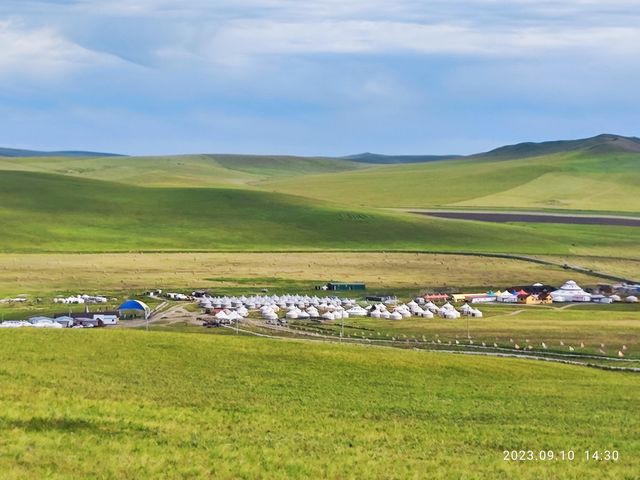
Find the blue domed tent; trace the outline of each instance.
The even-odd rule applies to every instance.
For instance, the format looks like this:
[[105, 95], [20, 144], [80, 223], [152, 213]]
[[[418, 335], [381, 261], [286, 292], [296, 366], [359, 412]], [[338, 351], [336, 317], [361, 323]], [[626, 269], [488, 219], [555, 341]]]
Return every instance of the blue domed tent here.
[[117, 308], [121, 316], [125, 316], [125, 312], [130, 311], [140, 312], [144, 314], [145, 319], [149, 317], [151, 310], [148, 305], [141, 301], [137, 300], [127, 300]]

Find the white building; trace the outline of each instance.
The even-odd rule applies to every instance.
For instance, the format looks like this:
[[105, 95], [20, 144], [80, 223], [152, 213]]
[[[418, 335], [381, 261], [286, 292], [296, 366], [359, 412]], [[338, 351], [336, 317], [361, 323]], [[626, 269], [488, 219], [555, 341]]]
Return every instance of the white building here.
[[583, 290], [575, 281], [569, 279], [561, 288], [550, 293], [550, 295], [554, 302], [591, 302], [591, 295]]

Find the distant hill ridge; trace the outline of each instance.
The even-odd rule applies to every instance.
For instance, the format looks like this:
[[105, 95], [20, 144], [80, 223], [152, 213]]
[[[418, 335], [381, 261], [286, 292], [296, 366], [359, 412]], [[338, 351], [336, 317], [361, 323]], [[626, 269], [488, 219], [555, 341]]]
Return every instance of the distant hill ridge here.
[[[582, 152], [598, 154], [617, 153], [640, 153], [640, 137], [628, 137], [612, 134], [603, 134], [584, 139], [537, 142], [526, 142], [504, 146], [485, 152], [466, 156], [460, 155], [390, 155], [378, 154], [369, 152], [341, 157], [305, 157], [262, 155], [246, 155], [238, 154], [234, 155], [212, 154], [213, 158], [226, 158], [245, 157], [257, 160], [278, 158], [289, 159], [299, 158], [325, 160], [342, 160], [365, 164], [396, 164], [423, 163], [464, 158], [495, 159], [520, 159], [560, 153]], [[4, 148], [0, 148], [0, 156], [9, 157], [109, 157], [122, 156], [117, 154], [85, 151], [58, 151], [50, 152]]]
[[343, 157], [344, 159], [356, 162], [375, 164], [391, 164], [414, 163], [424, 163], [428, 162], [462, 158], [460, 155], [386, 155], [371, 153], [365, 153]]
[[484, 153], [473, 155], [470, 157], [483, 157], [516, 159], [560, 153], [566, 153], [576, 151], [581, 151], [593, 153], [640, 153], [640, 138], [634, 137], [628, 137], [611, 134], [602, 134], [597, 136], [584, 139], [572, 140], [549, 141], [536, 143], [534, 142], [527, 142], [500, 147]]
[[118, 154], [86, 151], [42, 151], [18, 149], [6, 148], [0, 148], [0, 156], [7, 157], [105, 157], [122, 156]]

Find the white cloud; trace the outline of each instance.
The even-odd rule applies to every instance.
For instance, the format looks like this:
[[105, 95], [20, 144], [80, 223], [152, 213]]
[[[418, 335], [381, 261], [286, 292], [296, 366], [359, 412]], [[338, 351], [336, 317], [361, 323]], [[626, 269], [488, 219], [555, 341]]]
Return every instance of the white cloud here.
[[101, 66], [116, 65], [120, 61], [109, 55], [92, 51], [82, 47], [68, 40], [51, 28], [28, 29], [21, 25], [10, 21], [0, 21], [0, 77], [8, 77], [37, 76], [43, 78], [63, 75], [79, 69]]
[[[429, 0], [215, 0], [79, 0], [54, 3], [29, 0], [5, 0], [9, 6], [0, 6], [0, 19], [3, 11], [13, 10], [19, 19], [21, 10], [26, 21], [34, 16], [34, 5], [46, 5], [46, 11], [38, 22], [49, 27], [20, 34], [33, 37], [31, 43], [44, 42], [55, 45], [49, 60], [57, 65], [64, 64], [69, 57], [86, 58], [92, 53], [62, 37], [51, 28], [60, 27], [70, 39], [81, 30], [83, 43], [131, 58], [123, 53], [123, 41], [114, 49], [114, 39], [103, 37], [112, 24], [121, 36], [131, 27], [131, 48], [143, 64], [145, 55], [151, 63], [162, 68], [155, 60], [166, 61], [167, 65], [209, 63], [247, 68], [262, 56], [292, 56], [310, 54], [345, 54], [408, 53], [428, 55], [527, 56], [543, 53], [581, 50], [607, 54], [637, 54], [640, 50], [640, 7], [640, 0], [514, 0], [507, 2], [496, 0]], [[145, 26], [146, 35], [154, 40], [145, 46], [135, 42], [138, 26]], [[91, 37], [91, 25], [97, 25], [96, 38]]]
[[570, 49], [595, 52], [619, 54], [640, 53], [640, 28], [623, 27], [552, 28], [544, 27], [489, 29], [471, 26], [451, 24], [426, 24], [383, 21], [332, 21], [309, 23], [287, 23], [262, 20], [241, 20], [229, 23], [211, 32], [211, 37], [203, 42], [202, 51], [214, 60], [232, 64], [252, 56], [270, 55], [321, 54], [325, 53], [342, 54], [409, 53], [443, 55], [526, 56]]

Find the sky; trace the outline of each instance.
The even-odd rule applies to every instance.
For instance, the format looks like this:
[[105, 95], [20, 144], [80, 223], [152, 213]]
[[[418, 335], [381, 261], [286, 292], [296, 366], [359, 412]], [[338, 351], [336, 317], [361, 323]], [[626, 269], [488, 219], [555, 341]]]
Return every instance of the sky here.
[[640, 136], [640, 0], [209, 0], [1, 0], [0, 5], [0, 146], [49, 150], [76, 149], [134, 154], [239, 153], [314, 155], [348, 155], [367, 151], [391, 154], [468, 154], [516, 142], [580, 138], [605, 133]]

